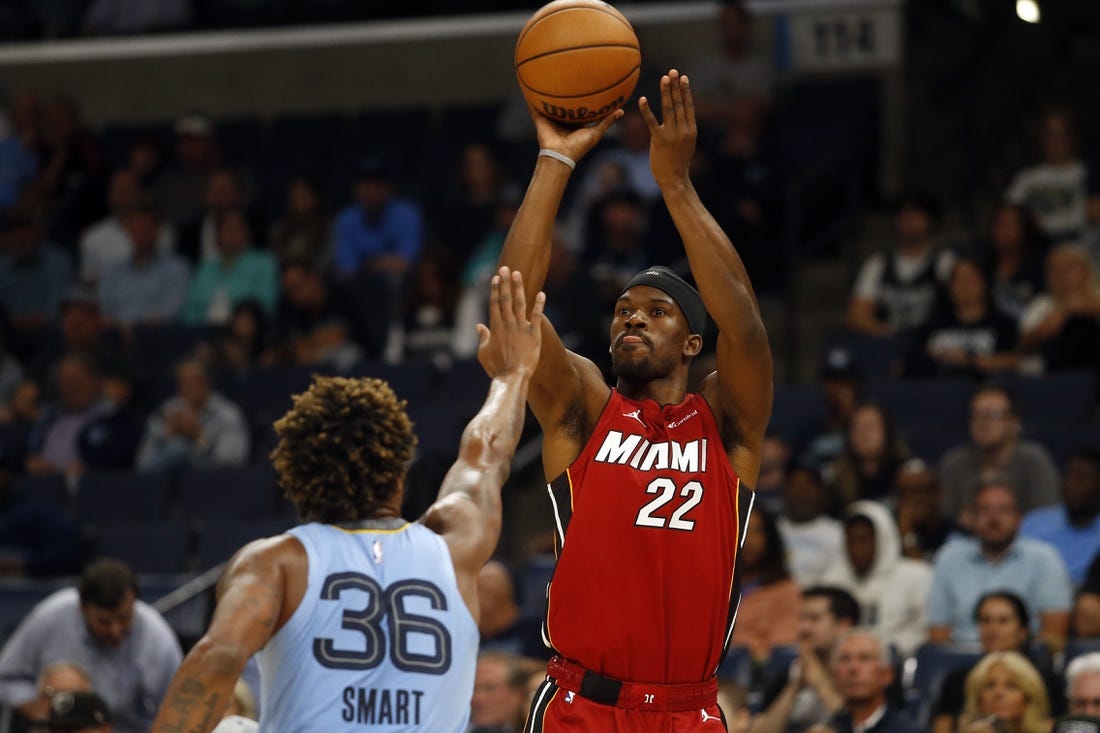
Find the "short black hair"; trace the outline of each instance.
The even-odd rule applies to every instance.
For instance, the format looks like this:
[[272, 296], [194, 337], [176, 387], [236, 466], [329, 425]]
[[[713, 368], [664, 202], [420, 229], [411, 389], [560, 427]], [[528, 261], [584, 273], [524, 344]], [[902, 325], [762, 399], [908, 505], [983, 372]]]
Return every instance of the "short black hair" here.
[[858, 603], [851, 593], [839, 587], [824, 585], [814, 585], [802, 591], [802, 599], [815, 598], [823, 598], [828, 601], [829, 611], [837, 620], [847, 620], [854, 625], [859, 624], [860, 614], [860, 608]]
[[912, 189], [902, 193], [898, 198], [895, 205], [895, 213], [899, 212], [904, 208], [916, 209], [926, 214], [931, 221], [933, 230], [938, 227], [942, 211], [940, 203], [936, 196], [925, 190]]
[[1006, 590], [997, 590], [987, 592], [981, 596], [975, 604], [972, 613], [973, 620], [977, 623], [981, 607], [986, 601], [996, 599], [1003, 600], [1011, 606], [1019, 624], [1026, 629], [1030, 629], [1030, 613], [1025, 602], [1016, 593]]
[[88, 565], [83, 571], [79, 587], [80, 605], [109, 609], [117, 608], [131, 591], [136, 597], [138, 590], [137, 579], [131, 568], [120, 560], [112, 558], [101, 558]]

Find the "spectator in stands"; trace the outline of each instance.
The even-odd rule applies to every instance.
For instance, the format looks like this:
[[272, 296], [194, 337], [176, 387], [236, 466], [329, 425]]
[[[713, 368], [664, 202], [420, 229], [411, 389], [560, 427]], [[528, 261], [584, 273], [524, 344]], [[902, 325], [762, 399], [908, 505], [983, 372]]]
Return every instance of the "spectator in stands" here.
[[38, 493], [26, 491], [16, 492], [7, 470], [0, 472], [0, 576], [36, 578], [72, 574], [79, 569], [82, 558], [81, 530], [71, 514], [49, 498]]
[[28, 456], [25, 462], [25, 471], [33, 476], [62, 473], [72, 475], [82, 473], [83, 467], [79, 453], [79, 436], [86, 427], [106, 414], [110, 406], [103, 400], [100, 367], [91, 357], [77, 352], [63, 357], [57, 366], [55, 378], [58, 397], [57, 402], [45, 406], [28, 439]]
[[1014, 651], [1001, 651], [986, 655], [966, 678], [966, 700], [958, 728], [961, 733], [1047, 733], [1050, 728], [1049, 701], [1041, 677], [1024, 656]]
[[718, 705], [724, 715], [727, 733], [751, 733], [753, 714], [748, 699], [748, 691], [742, 686], [730, 679], [718, 678]]
[[1100, 638], [1100, 553], [1096, 553], [1091, 560], [1084, 581], [1080, 586], [1074, 604], [1072, 615], [1072, 628], [1075, 636], [1081, 638], [1095, 639]]
[[22, 331], [37, 329], [47, 324], [56, 317], [63, 294], [73, 281], [72, 264], [67, 254], [45, 240], [42, 222], [38, 214], [30, 210], [10, 210], [3, 221], [3, 231], [0, 236], [0, 305], [6, 310], [14, 329]]
[[200, 218], [203, 213], [204, 195], [208, 179], [219, 166], [220, 157], [211, 120], [201, 113], [191, 112], [178, 118], [174, 123], [175, 143], [175, 159], [156, 179], [152, 190], [166, 220], [178, 229]]
[[[607, 147], [597, 152], [588, 165], [572, 206], [572, 217], [579, 222], [583, 222], [590, 208], [606, 196], [618, 190], [629, 190], [638, 195], [648, 206], [661, 196], [649, 165], [649, 131], [639, 110], [628, 104], [624, 109], [624, 115], [611, 130], [617, 132], [618, 146]], [[697, 77], [692, 76], [693, 84]]]
[[845, 551], [843, 560], [831, 565], [822, 576], [821, 583], [846, 589], [857, 599], [861, 608], [861, 625], [873, 629], [884, 642], [891, 644], [903, 655], [911, 654], [925, 641], [927, 632], [926, 603], [932, 576], [930, 565], [921, 560], [912, 560], [902, 556], [899, 532], [889, 511], [878, 502], [858, 501], [848, 507], [845, 523]]
[[199, 266], [191, 283], [183, 308], [182, 317], [185, 323], [194, 324], [206, 323], [219, 325], [227, 323], [235, 306], [246, 300], [256, 300], [268, 314], [273, 314], [278, 296], [278, 276], [275, 258], [268, 252], [254, 248], [250, 225], [243, 209], [231, 209], [222, 213], [217, 222], [217, 256], [211, 259], [204, 259]]
[[478, 658], [471, 709], [469, 733], [513, 733], [516, 729], [516, 723], [524, 714], [527, 700], [526, 685], [529, 669], [523, 665], [521, 657], [503, 652], [482, 651]]
[[76, 101], [69, 97], [56, 97], [46, 101], [42, 107], [42, 147], [39, 152], [39, 175], [34, 186], [35, 193], [48, 215], [50, 239], [69, 252], [75, 252], [80, 233], [101, 215], [102, 207], [103, 172], [95, 138], [82, 122]]
[[212, 388], [210, 373], [205, 364], [197, 359], [187, 359], [176, 367], [177, 394], [161, 405], [148, 419], [137, 459], [138, 471], [160, 471], [186, 466], [207, 467], [241, 466], [248, 461], [250, 446], [250, 435], [246, 420], [239, 407]]
[[51, 697], [49, 707], [48, 730], [65, 733], [112, 733], [113, 729], [111, 713], [105, 700], [94, 692], [60, 692]]
[[10, 730], [14, 733], [26, 733], [49, 731], [50, 705], [51, 699], [57, 692], [91, 692], [93, 688], [91, 679], [87, 671], [77, 664], [67, 661], [58, 661], [45, 666], [37, 677], [36, 684], [37, 697], [33, 701], [26, 703], [13, 712]]
[[61, 301], [60, 326], [56, 334], [52, 333], [37, 345], [33, 359], [28, 365], [28, 375], [41, 386], [46, 387], [52, 378], [52, 372], [60, 359], [70, 353], [82, 353], [90, 356], [99, 364], [124, 361], [123, 344], [117, 331], [106, 327], [95, 288], [83, 285], [74, 285], [67, 290]]
[[163, 161], [160, 148], [155, 138], [150, 135], [142, 135], [135, 140], [128, 152], [125, 167], [131, 173], [136, 176], [143, 189], [153, 191], [154, 185], [163, 171]]
[[245, 300], [235, 306], [228, 323], [213, 340], [200, 343], [196, 349], [196, 355], [208, 363], [214, 372], [234, 379], [244, 378], [252, 373], [255, 368], [264, 364], [269, 346], [270, 335], [267, 316], [256, 300]]
[[[130, 228], [125, 223], [126, 216], [143, 201], [144, 194], [141, 183], [136, 174], [127, 169], [120, 169], [111, 176], [107, 193], [108, 216], [86, 229], [80, 241], [80, 281], [95, 285], [107, 271], [132, 259], [133, 251]], [[175, 233], [167, 223], [161, 223], [156, 235], [155, 251], [159, 253], [169, 253], [175, 249]]]
[[188, 265], [174, 253], [163, 251], [160, 247], [161, 218], [155, 204], [150, 200], [143, 200], [125, 214], [123, 221], [130, 243], [130, 255], [126, 260], [103, 272], [98, 284], [99, 299], [104, 314], [110, 322], [127, 327], [171, 322], [179, 316], [187, 292], [190, 275]]
[[787, 468], [791, 460], [791, 448], [781, 435], [770, 431], [765, 434], [761, 447], [761, 466], [755, 490], [755, 505], [766, 508], [774, 514], [781, 514], [783, 510], [783, 490], [787, 480]]
[[[204, 207], [200, 216], [180, 227], [180, 253], [194, 265], [199, 265], [219, 257], [219, 228], [222, 217], [228, 212], [235, 210], [245, 211], [246, 198], [243, 183], [238, 173], [231, 168], [223, 167], [213, 171], [206, 181], [203, 197]], [[251, 231], [260, 231], [252, 220], [247, 218]]]
[[776, 522], [788, 553], [787, 562], [793, 578], [804, 588], [818, 583], [822, 575], [832, 564], [841, 560], [843, 541], [842, 523], [827, 514], [834, 503], [831, 493], [822, 480], [820, 470], [812, 460], [796, 459], [788, 469], [786, 482], [783, 489], [784, 512]]
[[1041, 230], [1050, 242], [1054, 243], [1077, 237], [1085, 225], [1086, 215], [1086, 166], [1077, 153], [1077, 136], [1074, 120], [1068, 110], [1052, 110], [1044, 114], [1039, 123], [1039, 142], [1042, 154], [1042, 162], [1018, 171], [1005, 193], [1005, 199], [1026, 209], [1035, 217]]
[[433, 217], [434, 240], [452, 253], [459, 266], [463, 266], [478, 246], [493, 229], [498, 207], [505, 189], [504, 175], [495, 151], [489, 143], [479, 141], [466, 144], [459, 153], [457, 175], [444, 190]]
[[886, 644], [871, 631], [856, 629], [848, 632], [840, 641], [832, 657], [832, 671], [833, 683], [843, 699], [843, 704], [825, 729], [841, 733], [919, 733], [922, 729], [913, 724], [903, 715], [889, 706], [886, 693], [894, 680], [894, 670]]
[[719, 55], [699, 60], [697, 70], [691, 74], [693, 93], [696, 99], [697, 113], [702, 122], [720, 125], [734, 114], [737, 107], [747, 107], [759, 115], [766, 111], [770, 104], [773, 82], [771, 64], [765, 56], [754, 52], [752, 41], [753, 18], [742, 0], [724, 0], [720, 8], [717, 26], [720, 46]]
[[1016, 320], [996, 307], [982, 264], [970, 256], [962, 256], [955, 261], [947, 284], [946, 295], [926, 323], [915, 330], [902, 369], [906, 377], [967, 377], [978, 379], [1015, 370], [1018, 364]]
[[929, 639], [935, 643], [965, 643], [977, 641], [978, 637], [973, 611], [980, 596], [989, 589], [1009, 590], [1026, 600], [1033, 623], [1038, 619], [1037, 637], [1053, 649], [1061, 649], [1067, 635], [1071, 597], [1071, 584], [1065, 566], [1057, 552], [1048, 544], [1018, 536], [1021, 515], [1013, 490], [1001, 482], [987, 482], [978, 488], [973, 499], [973, 537], [958, 537], [945, 544], [935, 559], [933, 580], [928, 599]]
[[71, 660], [87, 670], [110, 709], [115, 731], [122, 733], [143, 733], [149, 729], [155, 712], [183, 655], [174, 632], [157, 612], [138, 598], [137, 580], [130, 568], [117, 560], [101, 559], [84, 568], [78, 589], [69, 588], [56, 591], [36, 606], [8, 640], [0, 653], [0, 702], [18, 708], [36, 698], [34, 681], [46, 666], [62, 660]]
[[0, 405], [7, 405], [14, 391], [23, 380], [24, 376], [24, 370], [20, 361], [11, 351], [11, 326], [6, 312], [0, 307]]
[[[1020, 597], [1008, 591], [992, 591], [982, 596], [973, 610], [982, 652], [986, 654], [1010, 651], [1017, 652], [1027, 659], [1040, 675], [1054, 714], [1058, 715], [1065, 711], [1063, 687], [1058, 677], [1053, 672], [1048, 660], [1044, 661], [1031, 650], [1030, 616], [1026, 605]], [[957, 667], [947, 672], [939, 688], [939, 695], [932, 707], [932, 733], [953, 733], [958, 718], [964, 709], [966, 679], [977, 663]]]
[[[609, 323], [597, 315], [605, 312], [600, 304], [597, 286], [592, 274], [583, 264], [579, 257], [570, 250], [562, 237], [555, 235], [552, 241], [551, 254], [544, 290], [547, 296], [547, 306], [546, 317], [552, 321], [564, 345], [577, 353], [586, 353], [595, 355], [606, 354], [606, 342]], [[596, 362], [608, 372], [610, 368], [610, 357], [601, 361], [601, 357], [595, 357]]]
[[1040, 292], [1043, 286], [1042, 252], [1045, 244], [1032, 216], [1025, 208], [1010, 203], [1002, 203], [994, 213], [984, 247], [989, 258], [991, 290], [996, 306], [1018, 322], [1029, 301]]
[[498, 560], [489, 560], [478, 575], [478, 601], [480, 612], [478, 627], [481, 638], [480, 649], [506, 652], [529, 658], [548, 660], [551, 652], [543, 645], [541, 634], [541, 617], [523, 618], [517, 599], [517, 588], [512, 572], [507, 565]]
[[1100, 652], [1089, 652], [1081, 655], [1073, 659], [1067, 667], [1065, 672], [1068, 708], [1072, 714], [1090, 715], [1100, 717]]
[[117, 362], [108, 362], [102, 369], [101, 392], [104, 409], [102, 413], [83, 427], [77, 437], [79, 460], [83, 468], [93, 471], [125, 471], [133, 469], [136, 455], [142, 437], [143, 423], [136, 399], [136, 378], [128, 364]]
[[945, 498], [945, 511], [964, 525], [968, 524], [965, 512], [972, 500], [971, 491], [981, 482], [996, 479], [1015, 489], [1017, 505], [1023, 512], [1057, 503], [1059, 499], [1058, 487], [1060, 481], [1057, 468], [1045, 447], [1035, 442], [1021, 438], [1022, 428], [1018, 405], [1014, 395], [1006, 386], [986, 384], [978, 387], [971, 396], [969, 426], [971, 443], [951, 449], [942, 456], [939, 465], [939, 472]]
[[327, 266], [331, 255], [331, 217], [323, 206], [316, 182], [307, 176], [295, 176], [288, 185], [284, 214], [271, 226], [270, 247], [282, 266], [293, 260], [305, 261], [320, 270]]
[[360, 307], [355, 288], [343, 283], [329, 283], [312, 262], [295, 258], [282, 266], [282, 298], [274, 325], [273, 348], [277, 359], [307, 366], [329, 366], [344, 371], [365, 356], [376, 356], [381, 353], [389, 320], [389, 303], [375, 293]]
[[842, 348], [830, 348], [824, 356], [819, 375], [825, 407], [825, 414], [823, 422], [808, 429], [806, 438], [794, 445], [795, 452], [808, 451], [824, 466], [843, 452], [848, 426], [853, 412], [863, 398], [865, 378], [862, 371], [856, 362], [855, 357], [849, 350]]
[[354, 189], [354, 201], [339, 213], [334, 224], [333, 265], [337, 276], [350, 280], [364, 273], [384, 275], [392, 285], [396, 285], [419, 255], [423, 238], [423, 223], [420, 208], [412, 202], [396, 195], [393, 176], [387, 163], [377, 157], [369, 157], [360, 162]]
[[403, 302], [399, 313], [393, 324], [385, 351], [386, 362], [395, 363], [410, 359], [429, 360], [444, 370], [456, 359], [472, 358], [476, 354], [477, 344], [476, 322], [460, 323], [458, 319], [459, 281], [454, 259], [448, 251], [433, 248], [425, 252], [412, 266], [408, 274], [408, 282], [403, 289]]
[[0, 108], [0, 216], [4, 216], [8, 210], [19, 201], [25, 189], [35, 178], [37, 171], [37, 160], [30, 150], [24, 144], [10, 117], [4, 109]]
[[1062, 481], [1062, 504], [1032, 510], [1025, 516], [1020, 529], [1020, 535], [1050, 543], [1062, 556], [1075, 587], [1083, 582], [1091, 559], [1100, 551], [1100, 450], [1089, 448], [1079, 448], [1067, 459]]
[[909, 193], [900, 200], [895, 214], [896, 250], [872, 254], [863, 264], [857, 276], [848, 306], [847, 326], [858, 333], [879, 337], [902, 335], [920, 326], [930, 318], [935, 306], [938, 288], [948, 279], [954, 257], [950, 251], [936, 246], [936, 238], [939, 213], [938, 205], [925, 194]]
[[909, 457], [909, 451], [897, 430], [892, 419], [882, 406], [874, 403], [863, 403], [852, 412], [847, 428], [844, 451], [832, 464], [830, 469], [834, 491], [841, 504], [848, 504], [859, 499], [883, 500], [891, 498], [896, 475], [899, 468]]
[[958, 525], [943, 512], [943, 495], [937, 475], [931, 467], [920, 459], [909, 459], [897, 472], [894, 490], [897, 524], [902, 540], [903, 555], [908, 558], [931, 561], [941, 546], [958, 531]]
[[742, 596], [730, 645], [748, 647], [754, 661], [765, 662], [775, 646], [792, 644], [797, 641], [798, 609], [801, 592], [799, 587], [791, 578], [786, 565], [786, 552], [777, 525], [775, 516], [766, 509], [757, 508], [745, 533], [739, 558], [739, 570], [742, 586]]
[[618, 189], [592, 204], [582, 257], [595, 282], [605, 311], [609, 311], [631, 277], [651, 264], [652, 255], [647, 241], [648, 217], [646, 205], [637, 193], [626, 189]]
[[1056, 247], [1047, 255], [1046, 266], [1047, 292], [1037, 296], [1029, 303], [1020, 320], [1020, 340], [1023, 350], [1041, 356], [1039, 368], [1048, 372], [1076, 369], [1095, 369], [1100, 367], [1100, 278], [1087, 252], [1077, 245], [1070, 244]]
[[825, 586], [814, 586], [803, 591], [798, 623], [799, 657], [785, 672], [784, 678], [771, 685], [765, 696], [765, 709], [754, 722], [751, 733], [803, 733], [815, 725], [823, 723], [842, 707], [844, 700], [829, 672], [830, 660], [837, 650], [839, 640], [858, 623], [859, 607], [855, 599], [842, 589]]

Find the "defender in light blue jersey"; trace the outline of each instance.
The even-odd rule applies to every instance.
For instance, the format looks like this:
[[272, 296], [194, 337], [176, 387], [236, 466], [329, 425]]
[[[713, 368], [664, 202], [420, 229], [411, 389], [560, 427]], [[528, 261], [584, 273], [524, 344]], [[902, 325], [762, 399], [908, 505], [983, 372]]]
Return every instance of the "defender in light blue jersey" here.
[[381, 379], [318, 378], [275, 426], [280, 440], [272, 456], [284, 489], [308, 524], [246, 546], [231, 559], [218, 588], [218, 603], [209, 630], [186, 657], [172, 681], [152, 728], [153, 733], [209, 733], [224, 714], [235, 684], [251, 655], [259, 653], [263, 697], [259, 729], [265, 733], [346, 733], [363, 731], [461, 733], [467, 725], [477, 657], [477, 574], [496, 547], [501, 525], [500, 494], [522, 429], [528, 383], [538, 361], [544, 295], [539, 292], [529, 318], [521, 277], [504, 266], [491, 284], [490, 328], [479, 324], [479, 360], [493, 378], [485, 404], [463, 432], [458, 459], [445, 478], [437, 500], [417, 523], [400, 518], [405, 467], [416, 443], [405, 407]]

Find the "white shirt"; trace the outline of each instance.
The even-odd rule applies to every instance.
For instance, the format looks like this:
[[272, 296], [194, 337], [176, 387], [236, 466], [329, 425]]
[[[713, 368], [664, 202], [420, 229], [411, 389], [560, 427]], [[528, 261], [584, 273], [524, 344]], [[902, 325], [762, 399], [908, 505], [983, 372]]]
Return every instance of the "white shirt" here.
[[796, 582], [803, 588], [816, 584], [828, 568], [835, 562], [840, 562], [843, 543], [843, 530], [840, 521], [823, 516], [804, 523], [796, 523], [784, 517], [778, 518], [777, 525], [787, 551], [787, 560], [789, 571]]
[[1080, 160], [1065, 165], [1057, 166], [1045, 163], [1023, 169], [1016, 174], [1005, 194], [1006, 200], [1024, 207], [1034, 215], [1041, 230], [1049, 237], [1075, 237], [1086, 224], [1086, 167]]
[[[97, 282], [107, 271], [129, 260], [132, 255], [132, 246], [128, 234], [118, 218], [114, 216], [109, 216], [88, 227], [80, 241], [80, 279], [87, 282]], [[158, 233], [156, 248], [158, 252], [167, 253], [175, 250], [175, 233], [170, 225], [162, 224]]]

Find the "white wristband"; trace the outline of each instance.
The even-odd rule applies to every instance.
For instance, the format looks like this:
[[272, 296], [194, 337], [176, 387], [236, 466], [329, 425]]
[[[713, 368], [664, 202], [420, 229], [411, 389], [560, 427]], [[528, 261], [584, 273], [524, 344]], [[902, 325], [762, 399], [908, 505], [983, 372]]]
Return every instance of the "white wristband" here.
[[561, 153], [548, 149], [540, 149], [538, 155], [548, 157], [559, 161], [567, 166], [572, 170], [575, 170], [576, 165], [576, 161]]

